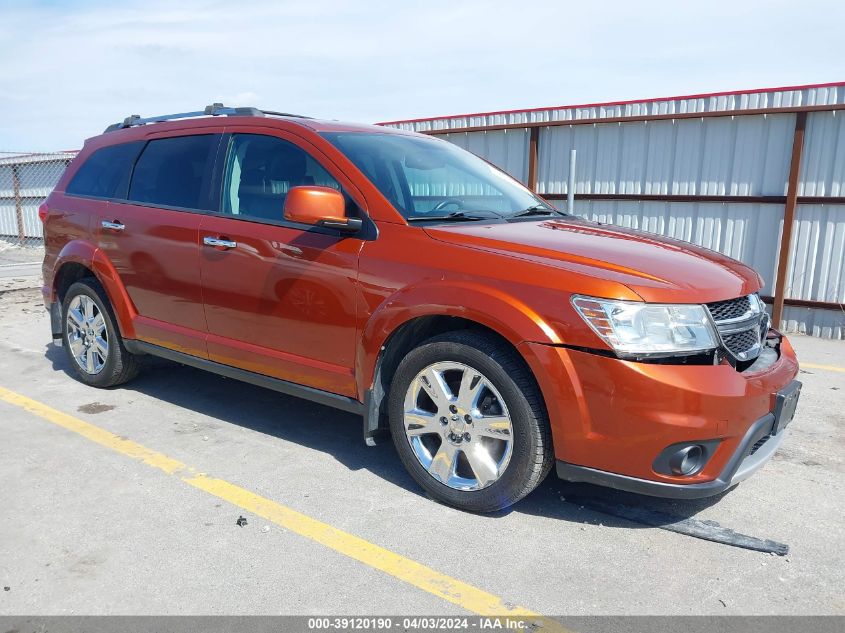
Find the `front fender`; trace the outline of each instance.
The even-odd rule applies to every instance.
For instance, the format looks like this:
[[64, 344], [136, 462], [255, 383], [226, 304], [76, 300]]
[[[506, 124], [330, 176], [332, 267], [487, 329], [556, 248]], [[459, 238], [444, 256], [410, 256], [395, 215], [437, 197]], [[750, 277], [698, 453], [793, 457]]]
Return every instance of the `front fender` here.
[[137, 312], [115, 268], [103, 251], [89, 243], [81, 240], [74, 240], [67, 243], [62, 249], [56, 259], [51, 276], [52, 281], [51, 288], [52, 298], [57, 298], [57, 289], [56, 285], [61, 273], [62, 267], [70, 263], [80, 264], [91, 270], [106, 292], [117, 320], [119, 329], [122, 337], [130, 339], [136, 338], [134, 327], [134, 322]]
[[392, 333], [404, 324], [418, 317], [433, 316], [445, 316], [458, 317], [479, 323], [498, 333], [516, 346], [525, 341], [552, 344], [558, 344], [562, 342], [555, 330], [534, 310], [523, 302], [494, 287], [466, 282], [436, 280], [415, 285], [401, 289], [386, 299], [369, 318], [362, 332], [362, 341], [356, 362], [356, 374], [362, 377], [359, 389], [362, 395], [372, 386], [379, 352]]

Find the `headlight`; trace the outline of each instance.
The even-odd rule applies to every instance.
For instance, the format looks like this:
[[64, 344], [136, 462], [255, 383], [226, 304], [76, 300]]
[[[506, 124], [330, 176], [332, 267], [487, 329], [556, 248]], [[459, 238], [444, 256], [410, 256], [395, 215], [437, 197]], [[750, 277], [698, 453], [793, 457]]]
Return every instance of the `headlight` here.
[[708, 314], [703, 305], [670, 305], [600, 299], [580, 296], [574, 296], [571, 301], [578, 312], [593, 330], [621, 356], [663, 355], [686, 354], [714, 350], [717, 346], [717, 337]]

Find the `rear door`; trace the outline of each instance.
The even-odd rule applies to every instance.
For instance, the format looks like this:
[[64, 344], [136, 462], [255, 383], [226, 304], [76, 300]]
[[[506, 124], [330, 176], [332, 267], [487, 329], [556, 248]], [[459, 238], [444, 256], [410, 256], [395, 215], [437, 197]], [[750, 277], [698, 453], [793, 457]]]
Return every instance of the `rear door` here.
[[220, 211], [203, 217], [200, 228], [200, 260], [210, 360], [328, 391], [353, 397], [357, 395], [353, 372], [356, 343], [356, 307], [358, 256], [363, 243], [360, 237], [344, 235], [337, 231], [288, 222], [283, 219], [283, 206], [287, 191], [294, 186], [312, 184], [337, 188], [347, 194], [347, 214], [356, 214], [363, 205], [362, 198], [349, 181], [327, 159], [295, 136], [274, 129], [272, 133], [236, 133], [223, 141]]
[[125, 200], [110, 202], [93, 226], [100, 247], [114, 265], [138, 314], [135, 321], [136, 334], [142, 340], [200, 357], [207, 357], [205, 323], [201, 290], [198, 245], [198, 232], [202, 212], [209, 208], [209, 186], [214, 161], [221, 134], [199, 134], [195, 132], [150, 139], [144, 146], [135, 164]]

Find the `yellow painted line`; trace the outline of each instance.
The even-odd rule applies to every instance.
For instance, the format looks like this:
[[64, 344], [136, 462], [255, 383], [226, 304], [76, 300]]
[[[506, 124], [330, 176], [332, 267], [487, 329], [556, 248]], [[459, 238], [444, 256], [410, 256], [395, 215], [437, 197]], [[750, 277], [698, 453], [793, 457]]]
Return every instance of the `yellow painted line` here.
[[126, 439], [34, 400], [1, 387], [0, 388], [0, 399], [8, 403], [19, 407], [68, 430], [72, 431], [94, 442], [160, 470], [168, 474], [174, 474], [187, 469], [186, 465], [165, 455], [147, 448], [133, 441]]
[[829, 371], [840, 372], [845, 372], [845, 367], [821, 364], [815, 364], [811, 363], [799, 362], [800, 368], [817, 369]]
[[384, 548], [226, 481], [207, 476], [177, 460], [15, 392], [0, 386], [0, 400], [23, 409], [45, 420], [103, 446], [175, 477], [195, 488], [201, 490], [306, 538], [476, 614], [484, 616], [498, 616], [512, 620], [530, 617], [530, 622], [541, 621], [544, 631], [565, 631], [558, 622], [543, 617], [523, 607], [507, 605], [501, 598]]

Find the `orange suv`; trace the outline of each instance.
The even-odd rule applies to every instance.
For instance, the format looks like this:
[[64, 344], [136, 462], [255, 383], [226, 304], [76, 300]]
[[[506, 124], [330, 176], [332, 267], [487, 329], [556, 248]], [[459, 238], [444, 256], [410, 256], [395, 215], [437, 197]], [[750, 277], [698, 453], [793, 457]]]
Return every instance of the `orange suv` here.
[[45, 226], [44, 295], [56, 344], [63, 345], [77, 377], [89, 386], [113, 387], [135, 376], [141, 355], [155, 355], [362, 415], [368, 445], [389, 434], [409, 474], [435, 499], [467, 510], [485, 512], [506, 507], [530, 493], [555, 465], [559, 477], [658, 496], [692, 498], [720, 493], [756, 471], [782, 443], [800, 392], [795, 354], [786, 338], [772, 328], [758, 293], [763, 281], [750, 267], [712, 251], [638, 231], [607, 226], [562, 213], [494, 166], [447, 142], [408, 132], [214, 104], [203, 111], [142, 119], [134, 115], [87, 142], [39, 212]]

